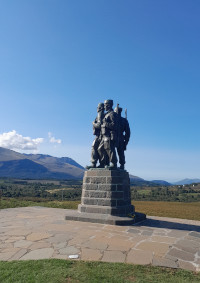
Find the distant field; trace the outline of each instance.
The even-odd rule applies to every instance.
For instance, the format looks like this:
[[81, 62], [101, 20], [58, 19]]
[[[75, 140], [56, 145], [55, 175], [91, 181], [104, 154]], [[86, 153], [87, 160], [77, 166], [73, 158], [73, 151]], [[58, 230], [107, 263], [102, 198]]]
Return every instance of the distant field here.
[[[0, 196], [3, 198], [12, 198], [25, 199], [29, 201], [35, 201], [35, 198], [46, 201], [81, 201], [82, 185], [82, 180], [25, 180], [6, 178], [0, 178]], [[140, 186], [131, 184], [131, 199], [135, 201], [150, 201], [181, 202], [200, 202], [200, 183], [198, 184], [184, 185], [186, 186], [180, 185], [165, 186], [153, 184], [149, 185], [142, 185]]]
[[177, 202], [149, 201], [132, 201], [132, 204], [136, 206], [135, 207], [136, 211], [145, 213], [145, 214], [153, 216], [170, 217], [175, 218], [179, 218], [193, 220], [200, 220], [200, 202], [192, 202], [188, 203], [182, 202]]
[[[155, 216], [167, 217], [178, 218], [193, 220], [200, 220], [200, 202], [182, 203], [184, 202], [173, 202], [151, 201], [133, 201], [132, 203], [135, 207], [136, 211], [144, 213], [148, 215]], [[10, 198], [4, 198], [0, 200], [0, 209], [19, 207], [36, 206], [40, 206], [56, 208], [71, 209], [77, 209], [78, 205], [81, 202], [79, 201], [32, 201]]]

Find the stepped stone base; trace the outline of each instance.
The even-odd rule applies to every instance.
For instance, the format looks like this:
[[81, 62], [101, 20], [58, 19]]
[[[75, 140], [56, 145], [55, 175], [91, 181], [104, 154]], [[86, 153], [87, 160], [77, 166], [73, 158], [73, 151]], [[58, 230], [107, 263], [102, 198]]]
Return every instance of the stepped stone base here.
[[66, 219], [71, 220], [84, 221], [108, 224], [121, 225], [129, 225], [145, 219], [146, 217], [144, 214], [136, 213], [133, 205], [131, 205], [130, 182], [129, 175], [127, 171], [118, 169], [113, 170], [107, 169], [96, 169], [91, 169], [85, 172], [83, 180], [82, 194], [81, 203], [78, 207], [78, 211], [72, 215], [71, 213], [68, 213], [65, 218]]
[[132, 225], [145, 220], [146, 219], [146, 215], [144, 214], [135, 212], [134, 217], [127, 217], [113, 216], [108, 214], [90, 213], [86, 213], [84, 212], [80, 213], [79, 211], [75, 210], [67, 210], [67, 213], [65, 217], [65, 220], [81, 221], [84, 222], [97, 223], [113, 225], [126, 226]]

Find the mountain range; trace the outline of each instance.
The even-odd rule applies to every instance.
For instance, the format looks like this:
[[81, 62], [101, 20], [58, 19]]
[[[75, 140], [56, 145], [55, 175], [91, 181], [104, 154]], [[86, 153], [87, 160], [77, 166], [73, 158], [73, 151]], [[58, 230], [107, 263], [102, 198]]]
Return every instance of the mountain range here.
[[153, 186], [157, 185], [164, 186], [170, 186], [171, 184], [165, 181], [161, 180], [156, 180], [148, 181], [142, 178], [129, 174], [131, 184], [133, 185], [140, 186]]
[[38, 154], [23, 154], [4, 148], [0, 147], [0, 177], [6, 177], [26, 179], [82, 179], [85, 170], [82, 166], [72, 159], [68, 157], [63, 157], [59, 158], [48, 155]]
[[[68, 157], [54, 157], [49, 155], [39, 154], [24, 154], [8, 149], [0, 147], [0, 177], [6, 177], [24, 179], [82, 179], [84, 174], [85, 169], [78, 163], [72, 159]], [[131, 184], [141, 186], [145, 185], [152, 186], [156, 184], [163, 186], [168, 186], [172, 184], [162, 180], [147, 181], [139, 177], [130, 174], [130, 178]], [[173, 184], [180, 185], [187, 184], [196, 183], [200, 182], [200, 179], [185, 179]]]

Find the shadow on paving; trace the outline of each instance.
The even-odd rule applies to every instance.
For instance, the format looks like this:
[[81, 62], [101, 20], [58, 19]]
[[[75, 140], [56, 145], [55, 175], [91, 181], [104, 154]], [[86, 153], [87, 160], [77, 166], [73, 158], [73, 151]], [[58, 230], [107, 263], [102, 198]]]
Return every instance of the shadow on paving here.
[[[171, 229], [182, 230], [189, 231], [193, 231], [200, 232], [200, 226], [187, 224], [171, 222], [167, 221], [151, 219], [146, 219], [144, 222], [136, 224], [133, 226], [138, 226], [142, 225], [142, 226], [158, 228]], [[198, 237], [200, 238], [200, 233]]]

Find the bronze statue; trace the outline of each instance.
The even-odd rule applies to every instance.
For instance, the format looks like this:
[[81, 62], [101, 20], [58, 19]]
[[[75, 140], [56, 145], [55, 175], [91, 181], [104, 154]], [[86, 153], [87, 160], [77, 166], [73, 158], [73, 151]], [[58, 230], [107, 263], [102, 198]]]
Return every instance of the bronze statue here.
[[117, 106], [114, 110], [118, 115], [118, 140], [117, 151], [119, 159], [120, 167], [120, 169], [124, 169], [125, 161], [125, 156], [124, 151], [125, 151], [130, 138], [130, 129], [127, 117], [125, 118], [121, 117], [122, 109], [122, 108]]
[[92, 145], [91, 156], [91, 166], [87, 166], [86, 168], [88, 169], [92, 168], [96, 168], [96, 166], [99, 159], [100, 164], [99, 167], [103, 167], [103, 164], [101, 164], [101, 161], [99, 157], [98, 148], [100, 144], [101, 140], [101, 126], [103, 121], [104, 115], [104, 103], [99, 103], [97, 109], [97, 116], [93, 122], [93, 134], [96, 136], [94, 140]]
[[104, 167], [118, 168], [117, 167], [117, 158], [115, 149], [117, 140], [118, 116], [113, 110], [113, 100], [106, 100], [104, 103], [104, 108], [106, 112], [101, 127], [101, 142], [99, 146], [98, 151], [100, 159], [100, 163], [104, 165]]
[[[92, 145], [91, 158], [91, 166], [87, 166], [86, 169], [95, 168], [97, 167], [97, 163], [99, 160], [99, 164], [98, 168], [106, 168], [117, 169], [117, 161], [116, 148], [119, 157], [120, 169], [124, 169], [125, 161], [125, 157], [124, 152], [129, 141], [130, 135], [130, 129], [129, 124], [126, 118], [121, 117], [122, 109], [118, 104], [113, 112], [113, 100], [105, 100], [104, 104], [99, 102], [97, 109], [97, 116], [93, 123], [93, 134], [96, 136], [94, 140]], [[106, 113], [103, 113], [105, 109]]]

